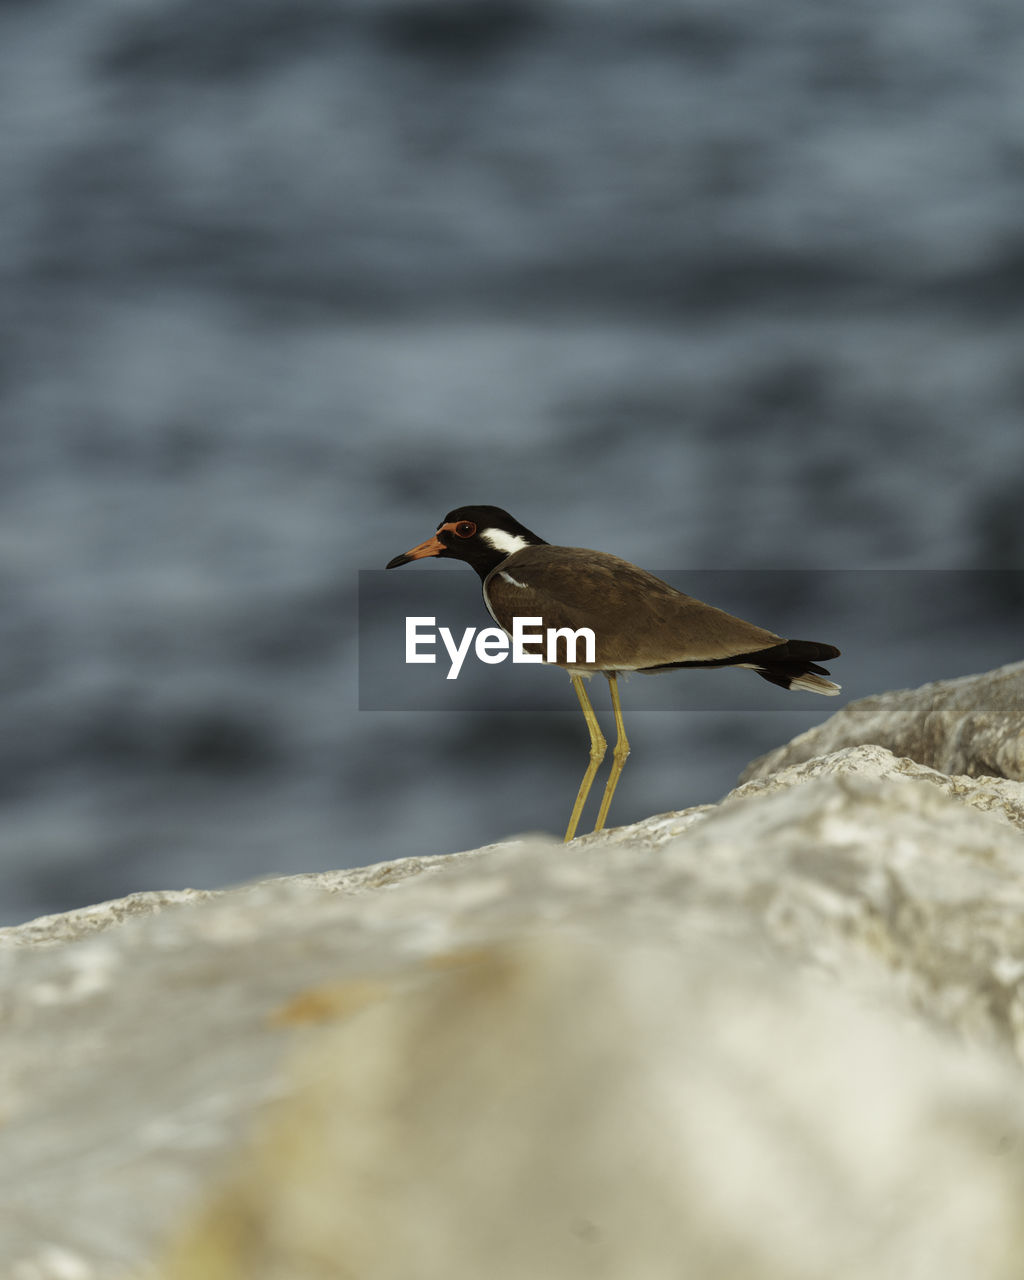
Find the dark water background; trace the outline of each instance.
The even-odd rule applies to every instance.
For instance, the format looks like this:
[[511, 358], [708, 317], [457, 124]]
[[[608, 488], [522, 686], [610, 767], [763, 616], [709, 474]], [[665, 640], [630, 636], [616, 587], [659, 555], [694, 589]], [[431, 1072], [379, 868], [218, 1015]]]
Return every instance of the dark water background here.
[[[0, 7], [0, 589], [0, 917], [7, 922], [144, 888], [198, 885], [468, 847], [527, 829], [561, 830], [586, 758], [586, 734], [564, 675], [538, 671], [549, 706], [519, 711], [496, 678], [494, 703], [444, 712], [357, 709], [357, 576], [428, 536], [451, 506], [499, 503], [549, 540], [608, 549], [656, 570], [814, 570], [821, 594], [764, 592], [722, 603], [776, 630], [837, 643], [845, 652], [832, 671], [854, 695], [982, 669], [1022, 657], [1024, 533], [1024, 11], [1015, 0], [679, 2], [359, 0], [136, 0], [10, 0]], [[760, 686], [781, 709], [658, 711], [660, 678], [624, 690], [634, 751], [612, 813], [616, 822], [722, 795], [749, 759], [834, 711], [839, 701], [774, 691], [745, 673], [714, 673]], [[944, 570], [931, 590], [897, 570]], [[477, 609], [475, 577], [462, 567], [468, 607]], [[393, 576], [445, 571], [415, 564]]]

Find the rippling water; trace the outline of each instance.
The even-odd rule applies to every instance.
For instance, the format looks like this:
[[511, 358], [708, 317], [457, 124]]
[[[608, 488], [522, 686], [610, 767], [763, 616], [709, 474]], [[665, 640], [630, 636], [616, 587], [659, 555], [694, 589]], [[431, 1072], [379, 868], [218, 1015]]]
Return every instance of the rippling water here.
[[[357, 570], [380, 568], [460, 503], [499, 503], [550, 540], [599, 547], [659, 570], [1015, 570], [1024, 562], [1022, 300], [1024, 277], [1024, 13], [1013, 3], [777, 4], [511, 2], [265, 0], [242, 7], [153, 0], [35, 0], [0, 12], [4, 190], [0, 243], [0, 581], [2, 588], [0, 855], [6, 921], [144, 888], [198, 884], [470, 846], [526, 829], [561, 830], [586, 756], [586, 735], [565, 678], [542, 671], [551, 710], [510, 711], [500, 680], [467, 711], [358, 711]], [[864, 596], [839, 572], [823, 576], [820, 600], [764, 594], [727, 605], [769, 627], [839, 644], [835, 675], [856, 695], [1019, 659], [1022, 593], [1011, 576], [936, 575], [935, 598], [905, 592], [899, 572]], [[660, 711], [637, 679], [624, 691], [634, 752], [615, 803], [617, 821], [720, 796], [750, 758], [835, 710], [836, 700], [777, 697], [780, 710]], [[476, 579], [464, 569], [467, 609], [476, 608]]]

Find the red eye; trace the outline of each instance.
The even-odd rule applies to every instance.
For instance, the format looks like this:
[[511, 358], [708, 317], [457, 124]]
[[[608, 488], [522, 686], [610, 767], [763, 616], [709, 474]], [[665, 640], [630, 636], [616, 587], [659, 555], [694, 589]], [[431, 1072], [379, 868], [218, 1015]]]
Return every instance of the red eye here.
[[470, 521], [460, 521], [455, 526], [455, 532], [458, 537], [463, 538], [469, 538], [475, 535], [477, 528], [476, 524]]

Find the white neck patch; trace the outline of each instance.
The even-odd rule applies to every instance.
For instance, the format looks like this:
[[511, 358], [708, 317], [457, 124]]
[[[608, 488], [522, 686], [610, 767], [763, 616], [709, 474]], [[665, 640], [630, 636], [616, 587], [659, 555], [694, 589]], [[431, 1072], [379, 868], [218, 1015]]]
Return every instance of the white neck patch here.
[[479, 536], [493, 547], [496, 551], [501, 551], [509, 555], [522, 550], [531, 545], [526, 539], [518, 535], [511, 534], [498, 528], [488, 528], [481, 531]]

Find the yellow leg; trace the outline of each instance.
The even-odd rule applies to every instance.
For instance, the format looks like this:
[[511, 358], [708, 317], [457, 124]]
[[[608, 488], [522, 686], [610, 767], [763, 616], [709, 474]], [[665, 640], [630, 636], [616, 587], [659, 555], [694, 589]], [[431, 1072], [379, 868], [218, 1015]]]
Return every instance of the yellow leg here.
[[585, 689], [582, 677], [573, 673], [571, 678], [585, 718], [591, 739], [589, 764], [580, 785], [565, 837], [563, 842], [568, 842], [574, 837], [585, 802], [597, 771], [604, 757], [607, 744]]
[[631, 752], [624, 728], [617, 686], [617, 673], [611, 672], [608, 676], [616, 726], [617, 738], [613, 753], [613, 761], [594, 830], [599, 831], [603, 829], [610, 804], [625, 762]]

